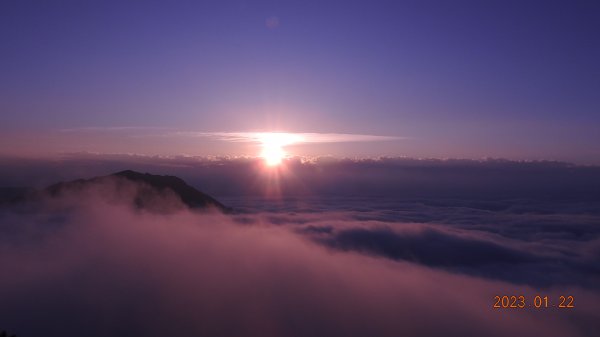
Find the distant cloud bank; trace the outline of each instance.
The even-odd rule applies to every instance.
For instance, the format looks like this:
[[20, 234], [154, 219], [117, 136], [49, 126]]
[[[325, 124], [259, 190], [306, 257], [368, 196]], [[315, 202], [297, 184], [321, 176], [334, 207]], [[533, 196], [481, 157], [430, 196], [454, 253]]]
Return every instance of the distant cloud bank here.
[[359, 159], [337, 159], [329, 157], [305, 158], [296, 157], [285, 160], [280, 168], [266, 170], [261, 159], [249, 157], [183, 157], [88, 154], [73, 154], [57, 159], [21, 159], [12, 157], [0, 157], [0, 186], [42, 186], [64, 180], [108, 174], [128, 169], [159, 174], [176, 175], [214, 196], [334, 196], [390, 196], [401, 198], [436, 197], [490, 200], [517, 198], [539, 198], [575, 201], [582, 200], [600, 201], [600, 166], [580, 166], [557, 162], [520, 162], [504, 160], [438, 160], [399, 158]]

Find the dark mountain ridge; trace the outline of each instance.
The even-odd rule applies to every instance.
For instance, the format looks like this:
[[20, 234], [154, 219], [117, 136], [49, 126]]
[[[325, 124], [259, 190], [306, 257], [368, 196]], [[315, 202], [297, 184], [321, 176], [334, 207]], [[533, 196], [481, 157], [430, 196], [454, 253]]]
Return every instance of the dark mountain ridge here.
[[[86, 179], [81, 179], [65, 182], [56, 183], [40, 191], [21, 193], [14, 192], [5, 194], [4, 202], [15, 203], [34, 200], [48, 196], [52, 198], [68, 196], [76, 196], [80, 193], [91, 191], [96, 194], [114, 199], [132, 195], [134, 205], [138, 208], [159, 211], [172, 208], [173, 198], [190, 209], [207, 209], [212, 208], [228, 214], [232, 210], [210, 196], [189, 185], [183, 180], [175, 176], [163, 175], [156, 175], [129, 170], [125, 170], [114, 174]], [[110, 191], [106, 193], [106, 185]]]

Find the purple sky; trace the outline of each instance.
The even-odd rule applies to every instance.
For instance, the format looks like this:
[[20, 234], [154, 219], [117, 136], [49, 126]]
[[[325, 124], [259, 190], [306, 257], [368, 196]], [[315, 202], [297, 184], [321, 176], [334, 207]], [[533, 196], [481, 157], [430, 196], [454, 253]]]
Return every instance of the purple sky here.
[[378, 141], [315, 142], [290, 148], [290, 153], [301, 155], [451, 157], [466, 158], [499, 157], [514, 159], [551, 159], [600, 164], [600, 42], [600, 5], [591, 1], [140, 1], [5, 1], [0, 3], [0, 154], [45, 154], [73, 152], [216, 155], [256, 155], [256, 146], [202, 137], [189, 137], [190, 133], [277, 131], [395, 137]]

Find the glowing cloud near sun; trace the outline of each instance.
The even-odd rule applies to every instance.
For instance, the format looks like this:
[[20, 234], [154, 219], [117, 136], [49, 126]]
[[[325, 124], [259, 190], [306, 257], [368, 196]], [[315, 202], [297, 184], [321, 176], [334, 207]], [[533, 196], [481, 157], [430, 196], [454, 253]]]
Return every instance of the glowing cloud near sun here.
[[182, 137], [205, 137], [228, 142], [253, 143], [260, 146], [260, 151], [259, 155], [264, 161], [267, 166], [275, 167], [282, 163], [284, 159], [291, 155], [286, 152], [286, 146], [290, 145], [307, 144], [332, 143], [351, 142], [370, 142], [393, 141], [404, 139], [404, 137], [355, 134], [321, 133], [299, 133], [277, 132], [204, 132], [182, 131], [166, 133], [171, 136]]
[[268, 166], [275, 166], [280, 164], [287, 154], [284, 148], [287, 145], [303, 142], [303, 138], [301, 135], [288, 133], [257, 133], [257, 139], [261, 144], [262, 149], [261, 156], [265, 161]]

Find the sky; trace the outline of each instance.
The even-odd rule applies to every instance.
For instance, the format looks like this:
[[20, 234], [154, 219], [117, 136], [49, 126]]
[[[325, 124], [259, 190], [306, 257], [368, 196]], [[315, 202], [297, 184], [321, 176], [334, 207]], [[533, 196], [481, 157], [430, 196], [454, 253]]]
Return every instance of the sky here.
[[[37, 156], [84, 152], [174, 155], [259, 155], [261, 147], [251, 140], [231, 142], [231, 136], [256, 132], [281, 132], [311, 134], [310, 140], [287, 148], [289, 155], [353, 157], [399, 156], [435, 158], [504, 158], [520, 160], [548, 159], [600, 165], [600, 64], [600, 44], [597, 37], [600, 26], [600, 5], [591, 1], [101, 1], [47, 1], [7, 0], [0, 2], [0, 154]], [[336, 135], [324, 142], [321, 134]]]

